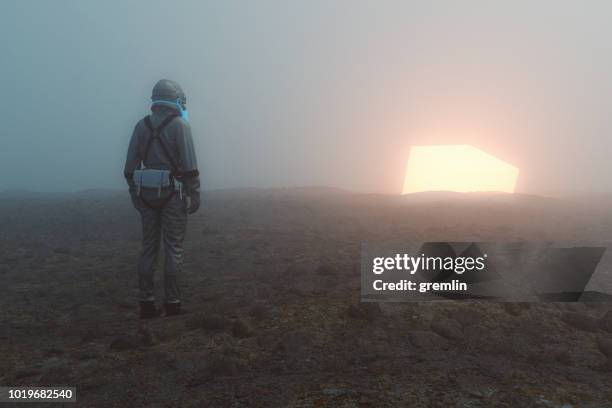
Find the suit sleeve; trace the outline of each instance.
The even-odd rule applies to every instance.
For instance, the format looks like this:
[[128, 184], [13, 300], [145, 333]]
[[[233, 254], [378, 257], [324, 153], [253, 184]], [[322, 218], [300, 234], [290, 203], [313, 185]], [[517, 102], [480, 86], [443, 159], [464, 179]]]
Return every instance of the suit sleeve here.
[[134, 128], [128, 148], [126, 160], [124, 168], [124, 176], [126, 179], [131, 192], [135, 188], [134, 183], [132, 177], [133, 173], [138, 167], [141, 161], [141, 159], [138, 147], [139, 142], [138, 131], [138, 123]]
[[199, 191], [200, 186], [199, 175], [196, 156], [191, 131], [189, 124], [183, 122], [183, 126], [180, 126], [180, 131], [178, 132], [176, 140], [180, 163], [180, 170], [183, 181], [189, 191]]

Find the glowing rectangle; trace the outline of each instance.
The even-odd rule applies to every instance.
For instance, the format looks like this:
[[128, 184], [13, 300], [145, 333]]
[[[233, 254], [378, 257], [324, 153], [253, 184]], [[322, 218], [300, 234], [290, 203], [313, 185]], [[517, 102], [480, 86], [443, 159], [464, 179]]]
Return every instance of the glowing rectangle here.
[[440, 146], [412, 146], [408, 159], [403, 190], [403, 194], [428, 191], [442, 191], [465, 192], [491, 191], [513, 193], [518, 179], [519, 169], [481, 150], [469, 145], [444, 145]]

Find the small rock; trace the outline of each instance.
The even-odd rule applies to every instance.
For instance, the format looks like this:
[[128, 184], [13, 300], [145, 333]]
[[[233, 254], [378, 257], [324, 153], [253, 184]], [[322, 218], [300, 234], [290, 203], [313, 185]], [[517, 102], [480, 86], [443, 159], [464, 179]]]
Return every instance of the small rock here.
[[245, 338], [253, 336], [253, 332], [249, 326], [241, 320], [239, 319], [234, 322], [234, 323], [232, 327], [232, 334], [237, 338]]
[[94, 350], [85, 350], [75, 354], [75, 358], [80, 361], [90, 360], [94, 360], [99, 358], [101, 354]]
[[291, 287], [287, 292], [288, 294], [293, 295], [299, 297], [306, 297], [306, 294], [300, 289], [296, 287]]
[[152, 349], [148, 355], [161, 367], [168, 370], [174, 370], [179, 369], [185, 372], [192, 372], [200, 368], [208, 362], [204, 359], [201, 354], [187, 353], [175, 353], [157, 349]]
[[58, 247], [54, 249], [53, 248], [53, 252], [59, 254], [66, 255], [70, 255], [72, 251], [69, 248], [65, 247]]
[[479, 310], [468, 307], [460, 308], [455, 310], [451, 313], [451, 317], [455, 320], [459, 322], [463, 327], [467, 327], [472, 326], [480, 322], [485, 318], [484, 313]]
[[416, 347], [425, 350], [430, 350], [443, 349], [448, 346], [448, 341], [442, 337], [437, 334], [432, 332], [418, 330], [410, 333], [409, 338], [410, 342]]
[[317, 267], [314, 274], [328, 276], [333, 274], [334, 272], [334, 268], [329, 265], [325, 264], [322, 264]]
[[136, 309], [137, 306], [136, 306], [132, 300], [124, 299], [126, 300], [120, 300], [116, 302], [116, 306], [121, 309], [130, 310]]
[[296, 330], [285, 334], [275, 346], [274, 350], [288, 355], [294, 355], [303, 354], [311, 345], [312, 341], [310, 335], [306, 332]]
[[155, 344], [156, 342], [155, 336], [154, 335], [150, 328], [144, 327], [140, 327], [138, 330], [138, 334], [140, 338], [140, 342], [143, 346], [149, 347]]
[[327, 396], [334, 397], [338, 397], [346, 394], [348, 392], [347, 391], [342, 389], [336, 388], [327, 388], [323, 390], [323, 394]]
[[454, 341], [460, 340], [464, 337], [461, 326], [457, 321], [452, 319], [446, 318], [442, 318], [431, 323], [431, 329], [437, 334], [449, 340]]
[[136, 336], [126, 335], [116, 336], [108, 348], [112, 351], [124, 351], [136, 349], [140, 346], [140, 339]]
[[597, 321], [590, 316], [582, 313], [574, 312], [567, 312], [562, 315], [561, 319], [568, 325], [583, 331], [593, 332], [597, 330]]
[[566, 349], [560, 346], [550, 346], [545, 348], [545, 352], [544, 353], [546, 358], [551, 361], [560, 362], [560, 363], [568, 366], [573, 365], [574, 362], [570, 352]]
[[468, 394], [470, 397], [479, 398], [477, 399], [482, 399], [484, 397], [482, 393], [478, 391], [474, 390], [470, 391], [469, 390]]
[[[480, 400], [475, 397], [471, 397], [467, 396], [469, 397], [460, 397], [458, 398], [453, 406], [456, 408], [473, 408], [482, 406]], [[446, 405], [449, 406], [451, 405]]]
[[597, 345], [602, 354], [609, 358], [612, 358], [612, 340], [607, 338], [600, 338]]
[[255, 303], [257, 304], [253, 305], [249, 311], [250, 316], [257, 322], [258, 322], [266, 318], [269, 312], [268, 309], [265, 304], [261, 303]]
[[107, 333], [105, 329], [103, 327], [99, 326], [95, 326], [90, 328], [84, 329], [84, 331], [80, 334], [80, 338], [82, 343], [87, 343], [92, 341], [93, 340], [98, 339], [104, 337]]
[[541, 407], [548, 407], [552, 408], [556, 405], [552, 401], [545, 398], [543, 397], [545, 396], [540, 396], [535, 402], [536, 406]]
[[23, 258], [27, 257], [27, 251], [22, 248], [18, 248], [11, 252], [4, 254], [3, 259], [5, 262], [10, 263], [15, 262]]
[[39, 369], [33, 368], [25, 368], [23, 369], [17, 370], [15, 373], [15, 378], [18, 379], [26, 378], [35, 376], [40, 374], [41, 373]]
[[549, 356], [545, 354], [545, 353], [538, 349], [528, 350], [515, 351], [510, 349], [509, 351], [513, 354], [518, 355], [521, 351], [524, 357], [528, 364], [532, 365], [539, 364], [546, 362], [549, 362]]
[[238, 371], [238, 367], [236, 361], [232, 358], [222, 355], [213, 355], [210, 360], [208, 369], [210, 374], [214, 377], [217, 376], [231, 376], [236, 375]]
[[52, 347], [54, 348], [50, 348], [44, 353], [45, 357], [58, 356], [60, 356], [64, 354], [64, 350], [60, 348]]
[[401, 398], [402, 390], [402, 388], [400, 384], [394, 384], [391, 386], [390, 393], [391, 395], [396, 398]]
[[228, 319], [216, 314], [209, 314], [199, 313], [189, 318], [185, 323], [187, 327], [193, 329], [202, 328], [208, 330], [223, 330], [229, 327], [231, 323]]
[[356, 319], [365, 320], [372, 322], [378, 318], [382, 315], [382, 311], [378, 303], [370, 302], [365, 302], [349, 306], [347, 312], [349, 316]]
[[526, 303], [512, 302], [502, 303], [502, 308], [503, 308], [505, 312], [513, 316], [518, 316], [522, 314], [523, 310], [527, 309], [531, 306], [530, 305]]
[[53, 385], [67, 385], [71, 382], [72, 378], [72, 369], [68, 366], [60, 366], [56, 367], [52, 367], [45, 373], [41, 377], [39, 383], [46, 386]]

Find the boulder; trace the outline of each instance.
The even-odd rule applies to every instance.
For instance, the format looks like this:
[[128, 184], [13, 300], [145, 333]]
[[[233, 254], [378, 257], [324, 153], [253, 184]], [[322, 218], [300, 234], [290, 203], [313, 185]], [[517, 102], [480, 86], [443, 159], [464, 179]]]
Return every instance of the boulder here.
[[612, 333], [612, 311], [608, 311], [604, 316], [599, 319], [597, 323], [599, 328], [607, 332]]
[[447, 340], [435, 333], [429, 331], [417, 330], [409, 334], [409, 339], [412, 344], [416, 347], [423, 350], [430, 350], [443, 349], [447, 348], [449, 344]]
[[464, 336], [461, 325], [455, 320], [447, 318], [440, 318], [431, 322], [431, 329], [437, 334], [449, 340], [454, 341], [462, 340]]
[[561, 317], [562, 321], [568, 325], [577, 329], [584, 331], [593, 332], [597, 330], [598, 325], [596, 320], [592, 317], [583, 313], [575, 312], [565, 312]]
[[250, 326], [243, 321], [239, 319], [234, 322], [234, 323], [232, 327], [232, 333], [235, 337], [240, 339], [245, 338], [251, 337], [254, 333]]

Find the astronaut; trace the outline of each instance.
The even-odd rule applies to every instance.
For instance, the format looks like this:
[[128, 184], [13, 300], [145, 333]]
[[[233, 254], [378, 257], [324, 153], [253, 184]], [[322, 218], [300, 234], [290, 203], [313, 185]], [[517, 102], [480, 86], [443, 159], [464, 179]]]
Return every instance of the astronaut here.
[[[138, 262], [140, 318], [154, 318], [163, 313], [167, 316], [182, 314], [179, 282], [183, 261], [183, 243], [186, 229], [187, 215], [195, 213], [200, 205], [200, 183], [192, 137], [187, 115], [185, 94], [179, 85], [174, 81], [162, 79], [153, 87], [151, 113], [137, 123], [132, 134], [125, 164], [124, 173], [133, 205], [140, 212], [142, 224], [142, 250]], [[163, 309], [158, 309], [155, 304], [154, 291], [154, 274], [162, 238], [165, 256], [164, 269], [164, 291], [165, 295]]]

